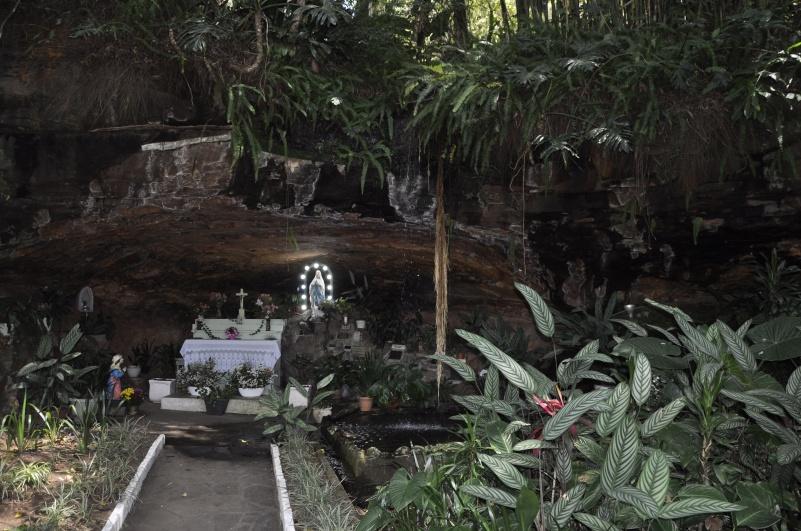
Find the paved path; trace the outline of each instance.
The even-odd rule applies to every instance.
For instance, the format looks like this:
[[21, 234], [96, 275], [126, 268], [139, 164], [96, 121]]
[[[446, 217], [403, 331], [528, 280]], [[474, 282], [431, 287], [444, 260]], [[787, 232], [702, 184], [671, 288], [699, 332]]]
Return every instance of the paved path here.
[[167, 444], [154, 465], [144, 484], [137, 503], [127, 520], [124, 531], [157, 531], [178, 530], [201, 531], [226, 531], [281, 530], [271, 460], [263, 444], [259, 443], [249, 417], [237, 416], [211, 417], [203, 414], [171, 413], [151, 411], [151, 431], [167, 433]]

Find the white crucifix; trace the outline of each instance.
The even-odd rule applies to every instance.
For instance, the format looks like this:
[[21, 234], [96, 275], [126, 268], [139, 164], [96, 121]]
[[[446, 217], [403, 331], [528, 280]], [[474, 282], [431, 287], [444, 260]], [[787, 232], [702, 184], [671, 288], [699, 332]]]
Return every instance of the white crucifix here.
[[240, 306], [238, 316], [238, 320], [241, 321], [245, 319], [244, 302], [244, 297], [248, 295], [248, 294], [244, 292], [242, 288], [240, 288], [239, 292], [235, 295], [239, 297], [240, 297]]

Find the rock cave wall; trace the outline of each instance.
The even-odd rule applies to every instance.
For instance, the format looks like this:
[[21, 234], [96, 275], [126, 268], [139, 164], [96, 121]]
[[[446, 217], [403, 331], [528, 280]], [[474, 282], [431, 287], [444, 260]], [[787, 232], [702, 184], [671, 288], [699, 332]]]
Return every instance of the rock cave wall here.
[[[32, 59], [13, 47], [0, 51], [0, 177], [7, 197], [0, 200], [0, 298], [26, 300], [45, 286], [59, 289], [69, 302], [83, 285], [93, 286], [99, 307], [117, 323], [111, 347], [123, 351], [144, 337], [186, 338], [194, 306], [212, 291], [294, 292], [297, 272], [309, 260], [325, 260], [335, 271], [340, 289], [349, 289], [349, 272], [368, 277], [372, 289], [391, 300], [410, 276], [417, 279], [424, 319], [433, 323], [433, 180], [423, 165], [402, 148], [382, 186], [372, 174], [362, 192], [357, 169], [295, 155], [260, 154], [258, 178], [245, 162], [232, 171], [228, 129], [221, 125], [177, 126], [156, 116], [142, 119], [137, 127], [121, 119], [97, 129], [67, 109], [57, 114], [47, 102], [82, 69], [82, 77], [92, 78], [91, 65], [76, 66], [66, 75], [63, 62], [79, 56], [77, 41], [52, 51], [37, 50]], [[801, 258], [801, 194], [796, 180], [758, 167], [755, 176], [745, 170], [697, 183], [689, 195], [672, 183], [636, 183], [624, 166], [611, 171], [590, 160], [567, 173], [538, 163], [523, 176], [477, 176], [464, 168], [451, 167], [447, 179], [447, 209], [453, 221], [450, 230], [450, 303], [453, 324], [480, 305], [534, 334], [525, 306], [513, 290], [512, 280], [524, 280], [565, 309], [593, 306], [593, 290], [604, 282], [636, 304], [644, 295], [680, 305], [701, 318], [711, 318], [726, 310], [737, 290], [754, 290], [748, 257], [776, 246], [791, 259]], [[172, 104], [188, 104], [173, 94]]]

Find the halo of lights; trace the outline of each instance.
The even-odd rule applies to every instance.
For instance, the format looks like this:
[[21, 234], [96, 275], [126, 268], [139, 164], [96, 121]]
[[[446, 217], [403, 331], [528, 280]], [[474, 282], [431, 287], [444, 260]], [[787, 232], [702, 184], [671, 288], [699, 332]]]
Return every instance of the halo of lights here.
[[312, 279], [316, 274], [319, 271], [325, 280], [325, 291], [327, 294], [325, 298], [330, 301], [334, 300], [333, 293], [334, 289], [333, 282], [333, 275], [331, 270], [327, 265], [317, 262], [304, 265], [303, 272], [299, 274], [300, 281], [298, 287], [298, 292], [300, 296], [301, 303], [300, 307], [302, 311], [308, 310], [310, 301], [307, 291], [308, 288], [307, 279]]

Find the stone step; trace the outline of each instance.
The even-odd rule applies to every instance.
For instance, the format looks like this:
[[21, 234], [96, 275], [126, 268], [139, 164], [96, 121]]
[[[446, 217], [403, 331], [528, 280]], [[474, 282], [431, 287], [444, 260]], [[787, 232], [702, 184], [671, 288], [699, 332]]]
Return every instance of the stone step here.
[[[161, 399], [161, 409], [168, 410], [194, 412], [206, 412], [205, 401], [198, 397], [194, 397], [187, 395], [179, 395], [169, 395]], [[237, 397], [229, 399], [226, 414], [256, 415], [260, 409], [259, 402], [259, 398], [248, 398]]]

